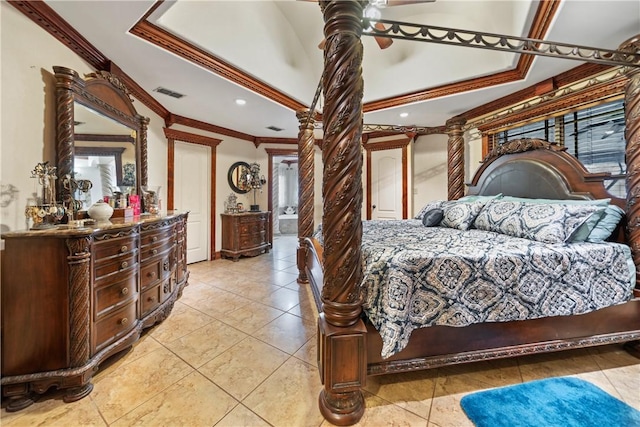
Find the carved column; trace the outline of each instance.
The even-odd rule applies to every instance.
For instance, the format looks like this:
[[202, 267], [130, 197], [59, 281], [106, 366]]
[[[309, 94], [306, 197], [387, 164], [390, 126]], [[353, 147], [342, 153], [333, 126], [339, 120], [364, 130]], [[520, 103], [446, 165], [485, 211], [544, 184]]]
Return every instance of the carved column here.
[[[627, 75], [629, 79], [625, 88], [625, 124], [626, 154], [627, 174], [626, 178], [627, 200], [627, 220], [628, 236], [631, 247], [633, 259], [637, 269], [636, 280], [640, 282], [640, 68], [630, 68]], [[640, 34], [622, 43], [619, 50], [635, 52], [640, 53]]]
[[139, 164], [140, 171], [138, 174], [140, 181], [139, 186], [148, 186], [148, 164], [147, 131], [150, 119], [146, 117], [139, 116], [141, 129], [141, 134], [138, 140], [140, 146], [138, 159], [140, 159], [140, 166]]
[[[90, 358], [90, 347], [91, 341], [90, 330], [91, 317], [90, 302], [92, 298], [90, 294], [90, 237], [66, 238], [66, 244], [68, 252], [67, 261], [69, 268], [69, 329], [69, 366], [72, 368], [84, 366]], [[64, 399], [65, 403], [75, 401], [89, 394], [94, 387], [90, 382], [67, 390]]]
[[65, 204], [72, 198], [71, 190], [63, 186], [64, 176], [68, 175], [73, 178], [74, 152], [74, 93], [72, 89], [78, 76], [75, 71], [62, 67], [54, 67], [56, 82], [56, 158], [57, 173], [59, 178], [57, 181], [57, 193]]
[[298, 138], [298, 200], [298, 234], [299, 244], [297, 252], [297, 263], [299, 272], [298, 283], [308, 283], [308, 278], [305, 270], [306, 248], [303, 242], [304, 239], [312, 236], [314, 225], [314, 157], [315, 149], [314, 144], [315, 140], [314, 135], [314, 122], [313, 113], [309, 109], [296, 111], [296, 115], [300, 123]]
[[319, 399], [320, 411], [327, 420], [336, 425], [348, 425], [356, 423], [364, 413], [364, 401], [361, 389], [366, 380], [366, 357], [365, 328], [360, 316], [362, 310], [359, 286], [362, 278], [361, 261], [362, 154], [360, 144], [362, 129], [362, 103], [363, 91], [362, 68], [361, 18], [366, 1], [353, 0], [347, 1], [320, 1], [325, 23], [324, 71], [323, 88], [325, 99], [323, 114], [324, 129], [323, 154], [323, 199], [324, 281], [322, 293], [323, 311], [318, 319], [319, 367], [324, 387]]
[[464, 144], [463, 131], [462, 127], [466, 123], [466, 119], [459, 117], [450, 118], [446, 123], [446, 132], [448, 136], [448, 200], [456, 200], [464, 196], [464, 174], [465, 170], [464, 157]]

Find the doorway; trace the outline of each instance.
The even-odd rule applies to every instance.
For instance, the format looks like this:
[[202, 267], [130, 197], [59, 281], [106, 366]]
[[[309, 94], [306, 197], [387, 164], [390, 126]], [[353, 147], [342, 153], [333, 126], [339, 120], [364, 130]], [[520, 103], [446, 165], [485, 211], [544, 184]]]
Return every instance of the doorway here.
[[275, 156], [273, 160], [273, 174], [272, 179], [274, 183], [273, 190], [271, 195], [273, 208], [273, 235], [293, 235], [297, 236], [298, 232], [298, 159], [290, 156]]
[[269, 156], [269, 174], [271, 178], [269, 181], [269, 209], [271, 212], [271, 242], [273, 247], [273, 236], [297, 236], [298, 216], [298, 149], [266, 149]]

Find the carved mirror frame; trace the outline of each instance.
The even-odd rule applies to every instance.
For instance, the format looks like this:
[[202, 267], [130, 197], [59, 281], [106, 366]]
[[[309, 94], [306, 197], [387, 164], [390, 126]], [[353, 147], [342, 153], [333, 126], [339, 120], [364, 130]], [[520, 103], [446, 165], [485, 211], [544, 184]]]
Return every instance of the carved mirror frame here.
[[56, 144], [58, 184], [58, 192], [65, 204], [74, 197], [70, 190], [63, 185], [64, 177], [69, 176], [74, 179], [75, 131], [74, 106], [76, 102], [130, 128], [135, 131], [136, 185], [137, 194], [141, 194], [141, 188], [147, 185], [147, 131], [149, 119], [138, 114], [134, 107], [128, 89], [117, 77], [105, 71], [99, 71], [85, 75], [86, 79], [81, 78], [75, 71], [65, 67], [53, 66], [56, 80]]

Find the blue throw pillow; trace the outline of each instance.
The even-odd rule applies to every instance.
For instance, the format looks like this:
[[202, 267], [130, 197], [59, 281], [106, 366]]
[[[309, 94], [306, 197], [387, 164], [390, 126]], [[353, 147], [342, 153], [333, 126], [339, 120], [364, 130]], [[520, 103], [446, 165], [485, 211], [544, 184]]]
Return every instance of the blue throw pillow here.
[[424, 213], [422, 220], [423, 226], [430, 227], [439, 225], [443, 217], [443, 210], [439, 208], [434, 208]]
[[625, 213], [621, 208], [615, 205], [609, 205], [605, 210], [602, 218], [598, 221], [586, 240], [588, 242], [596, 242], [594, 243], [602, 242], [609, 238], [623, 217]]
[[438, 201], [432, 201], [427, 203], [419, 212], [414, 218], [415, 219], [422, 220], [423, 217], [425, 213], [433, 209], [440, 208], [441, 208], [445, 201], [441, 200], [436, 200]]

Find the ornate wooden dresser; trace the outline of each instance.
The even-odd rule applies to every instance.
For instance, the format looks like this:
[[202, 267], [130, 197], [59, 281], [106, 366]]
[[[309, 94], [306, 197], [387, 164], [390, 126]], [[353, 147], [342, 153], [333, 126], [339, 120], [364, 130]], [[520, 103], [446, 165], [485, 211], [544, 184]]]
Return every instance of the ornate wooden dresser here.
[[93, 390], [91, 379], [102, 361], [138, 341], [143, 329], [163, 320], [168, 316], [188, 279], [186, 260], [186, 213], [163, 216], [144, 216], [131, 219], [113, 219], [111, 223], [88, 227], [59, 226], [48, 230], [10, 232], [2, 235], [6, 245], [2, 255], [2, 287], [1, 291], [2, 329], [2, 370], [1, 375], [2, 395], [9, 398], [8, 411], [19, 410], [33, 403], [32, 393], [43, 393], [53, 386], [65, 390], [64, 401], [69, 402], [83, 398]]
[[221, 256], [224, 258], [231, 258], [236, 262], [240, 256], [255, 256], [269, 251], [270, 245], [269, 238], [270, 216], [270, 212], [249, 212], [233, 214], [221, 214], [222, 218], [222, 239]]

